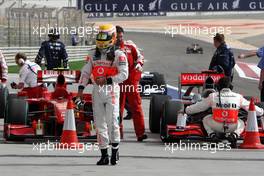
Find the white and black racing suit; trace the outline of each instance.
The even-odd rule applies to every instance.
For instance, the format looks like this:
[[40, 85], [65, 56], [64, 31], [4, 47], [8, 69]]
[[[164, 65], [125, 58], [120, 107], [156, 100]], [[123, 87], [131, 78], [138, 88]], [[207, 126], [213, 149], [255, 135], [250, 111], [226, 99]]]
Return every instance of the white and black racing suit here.
[[109, 60], [107, 54], [100, 53], [99, 55], [96, 53], [94, 57], [87, 60], [87, 64], [83, 67], [81, 76], [79, 84], [79, 89], [83, 89], [88, 83], [92, 75], [93, 79], [96, 80], [96, 78], [102, 76], [107, 78], [107, 84], [103, 86], [98, 86], [93, 82], [92, 100], [95, 123], [97, 130], [97, 141], [98, 139], [100, 149], [104, 149], [108, 148], [109, 142], [114, 143], [120, 143], [119, 114], [119, 101], [120, 89], [119, 84], [128, 78], [128, 65], [127, 58], [124, 52], [120, 50], [114, 50], [114, 59]]
[[[205, 111], [209, 108], [212, 108], [213, 115], [207, 115], [203, 120], [203, 124], [209, 136], [212, 132], [217, 132], [221, 133], [226, 132], [232, 133], [230, 132], [235, 132], [239, 136], [244, 131], [245, 125], [242, 120], [238, 118], [238, 112], [241, 107], [248, 112], [249, 104], [250, 102], [246, 100], [243, 96], [237, 93], [233, 92], [228, 88], [225, 88], [220, 91], [220, 99], [219, 96], [219, 92], [215, 92], [210, 94], [207, 98], [203, 99], [202, 101], [187, 107], [185, 112], [190, 115], [193, 114]], [[263, 109], [256, 106], [256, 114], [259, 116], [263, 115], [264, 112]], [[228, 129], [225, 129], [223, 124], [227, 125]]]

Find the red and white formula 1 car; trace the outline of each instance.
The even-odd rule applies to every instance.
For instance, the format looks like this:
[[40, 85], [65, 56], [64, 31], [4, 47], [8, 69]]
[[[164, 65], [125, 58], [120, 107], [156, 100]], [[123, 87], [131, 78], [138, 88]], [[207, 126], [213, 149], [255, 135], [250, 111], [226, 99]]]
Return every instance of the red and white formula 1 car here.
[[[214, 80], [215, 84], [225, 74], [220, 74], [209, 71], [207, 71], [200, 73], [183, 73], [179, 76], [179, 80], [178, 99], [173, 99], [167, 95], [153, 95], [151, 99], [149, 113], [149, 123], [151, 132], [156, 133], [160, 133], [161, 140], [164, 142], [178, 141], [186, 139], [196, 139], [211, 140], [203, 127], [202, 118], [211, 113], [210, 109], [204, 112], [198, 113], [187, 117], [185, 128], [178, 128], [179, 124], [177, 122], [178, 114], [182, 107], [186, 108], [188, 105], [196, 103], [199, 99], [204, 98], [214, 91], [213, 89], [203, 90], [205, 82], [209, 76]], [[235, 139], [228, 138], [228, 134], [218, 134], [220, 140], [228, 140], [231, 144], [231, 146], [236, 147], [237, 139], [242, 138], [243, 134], [239, 137]], [[264, 130], [260, 123], [260, 119], [258, 117], [258, 122], [261, 140], [264, 141]], [[246, 121], [247, 116], [247, 112], [241, 109], [239, 112], [239, 118]], [[186, 91], [182, 95], [182, 87], [188, 87]], [[257, 103], [256, 105], [263, 108], [264, 103]]]
[[[70, 92], [67, 87], [68, 84], [78, 83], [80, 75], [80, 71], [72, 71], [60, 70], [56, 71], [38, 71], [38, 83], [49, 83], [55, 84], [54, 91], [48, 91], [46, 87], [41, 86], [34, 88], [25, 88], [16, 94], [8, 94], [7, 88], [1, 89], [1, 103], [6, 104], [5, 108], [4, 119], [4, 131], [3, 135], [6, 140], [23, 140], [27, 138], [58, 138], [61, 136], [68, 100], [76, 96], [77, 92]], [[88, 138], [94, 135], [91, 130], [93, 127], [93, 118], [91, 98], [91, 94], [84, 94], [84, 101], [87, 102], [79, 108], [75, 108], [76, 129], [77, 131], [78, 137]]]

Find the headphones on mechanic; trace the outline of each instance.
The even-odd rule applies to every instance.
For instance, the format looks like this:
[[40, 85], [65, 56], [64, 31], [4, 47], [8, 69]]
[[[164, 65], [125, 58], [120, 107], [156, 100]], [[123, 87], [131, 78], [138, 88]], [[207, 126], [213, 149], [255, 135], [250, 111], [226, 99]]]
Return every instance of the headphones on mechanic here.
[[18, 62], [19, 65], [23, 65], [25, 62], [26, 61], [22, 58], [19, 58], [17, 62]]

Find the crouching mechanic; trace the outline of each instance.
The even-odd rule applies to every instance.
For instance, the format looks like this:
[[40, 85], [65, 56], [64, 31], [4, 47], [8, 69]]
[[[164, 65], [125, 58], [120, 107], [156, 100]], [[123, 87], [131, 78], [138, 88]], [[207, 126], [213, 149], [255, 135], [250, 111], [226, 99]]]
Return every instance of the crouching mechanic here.
[[111, 164], [116, 166], [119, 156], [118, 151], [120, 140], [119, 111], [119, 100], [120, 88], [118, 84], [122, 82], [128, 78], [128, 65], [126, 56], [123, 51], [117, 49], [116, 51], [114, 46], [116, 41], [116, 30], [114, 25], [108, 24], [99, 26], [99, 32], [96, 38], [96, 50], [93, 58], [88, 59], [87, 64], [83, 67], [79, 85], [77, 98], [76, 101], [77, 104], [78, 98], [82, 97], [84, 88], [88, 83], [92, 75], [94, 84], [92, 93], [93, 113], [95, 119], [95, 123], [97, 130], [97, 139], [102, 154], [101, 158], [97, 163], [97, 165], [109, 165], [108, 146], [110, 142], [112, 146]]
[[[207, 132], [209, 137], [214, 138], [216, 133], [233, 133], [239, 137], [244, 130], [245, 126], [243, 121], [238, 117], [238, 112], [240, 108], [242, 108], [248, 111], [248, 107], [250, 102], [246, 100], [243, 96], [230, 90], [231, 82], [230, 77], [224, 77], [219, 80], [218, 85], [218, 92], [211, 93], [208, 97], [197, 103], [186, 108], [186, 113], [189, 115], [199, 113], [211, 108], [212, 108], [213, 115], [208, 115], [203, 119], [203, 123], [204, 127]], [[259, 116], [263, 115], [263, 109], [256, 106], [256, 114]]]
[[39, 65], [33, 62], [29, 61], [24, 53], [17, 53], [15, 57], [15, 61], [18, 66], [20, 67], [19, 74], [19, 83], [17, 84], [14, 82], [11, 83], [11, 87], [14, 89], [22, 89], [25, 87], [32, 87], [30, 88], [36, 87], [38, 86], [37, 79], [37, 72], [41, 69]]
[[[136, 45], [131, 41], [125, 41], [123, 37], [124, 33], [124, 31], [122, 27], [118, 26], [116, 26], [117, 34], [117, 39], [116, 46], [124, 49], [125, 52], [128, 60], [129, 74], [129, 75], [128, 79], [121, 84], [120, 105], [120, 112], [121, 120], [122, 120], [123, 116], [123, 112], [127, 101], [129, 109], [130, 110], [133, 121], [135, 132], [137, 137], [137, 141], [142, 141], [146, 139], [147, 139], [147, 135], [145, 133], [144, 114], [142, 108], [140, 93], [138, 91], [139, 82], [141, 78], [142, 69], [144, 58], [141, 54]], [[123, 125], [121, 121], [121, 134], [122, 136], [123, 129]]]
[[7, 86], [6, 85], [7, 78], [8, 74], [8, 67], [7, 65], [4, 57], [1, 50], [0, 51], [0, 81], [3, 87]]

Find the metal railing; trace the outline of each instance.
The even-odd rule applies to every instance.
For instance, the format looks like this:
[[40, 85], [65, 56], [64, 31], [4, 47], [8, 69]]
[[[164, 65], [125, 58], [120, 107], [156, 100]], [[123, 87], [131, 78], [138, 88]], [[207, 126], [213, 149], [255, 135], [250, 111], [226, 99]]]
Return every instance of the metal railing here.
[[[14, 65], [15, 65], [15, 57], [16, 53], [21, 52], [25, 53], [26, 54], [28, 59], [32, 61], [34, 61], [35, 57], [36, 57], [39, 50], [39, 47], [0, 47], [1, 51], [2, 51], [7, 63], [9, 66]], [[87, 55], [91, 55], [96, 46], [92, 45], [90, 46], [70, 46], [66, 47], [66, 52], [67, 50], [69, 60], [70, 62], [73, 61], [84, 60], [84, 59]]]

